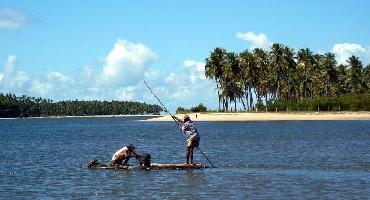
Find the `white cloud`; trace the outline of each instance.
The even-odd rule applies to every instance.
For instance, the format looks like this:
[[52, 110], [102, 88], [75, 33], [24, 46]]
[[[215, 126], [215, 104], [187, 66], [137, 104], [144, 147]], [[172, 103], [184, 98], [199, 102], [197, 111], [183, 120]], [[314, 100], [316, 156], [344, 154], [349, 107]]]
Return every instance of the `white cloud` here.
[[75, 80], [72, 78], [59, 72], [48, 71], [47, 70], [41, 80], [35, 78], [32, 82], [31, 88], [32, 92], [38, 95], [45, 97], [45, 96], [53, 99], [73, 98], [72, 94], [79, 93], [77, 92], [76, 91], [76, 87]]
[[186, 103], [186, 100], [193, 99], [195, 94], [194, 95], [194, 91], [191, 90], [191, 87], [183, 86], [179, 86], [176, 91], [173, 92], [171, 96], [172, 99], [177, 100], [177, 102]]
[[215, 101], [217, 104], [217, 92], [214, 90], [215, 86], [214, 82], [205, 78], [204, 73], [204, 67], [206, 63], [192, 60], [185, 60], [182, 65], [182, 70], [176, 72], [172, 72], [166, 76], [162, 91], [165, 90], [167, 94], [162, 96], [167, 97], [167, 101], [169, 102], [170, 108], [176, 108], [180, 106], [184, 107], [188, 107], [194, 106], [202, 102], [207, 106], [215, 107]]
[[171, 73], [165, 78], [165, 82], [169, 84], [173, 84], [177, 83], [178, 79], [177, 80], [177, 75], [175, 73]]
[[31, 89], [35, 94], [40, 95], [44, 97], [46, 97], [50, 95], [50, 91], [52, 91], [53, 87], [54, 86], [50, 83], [46, 82], [42, 82], [36, 79], [32, 81]]
[[121, 88], [120, 88], [116, 90], [115, 94], [118, 100], [125, 101], [130, 101], [134, 100], [135, 95], [136, 91], [136, 87], [132, 86], [127, 87]]
[[[217, 105], [217, 93], [215, 89], [216, 85], [213, 81], [204, 78], [204, 69], [205, 63], [203, 62], [192, 60], [186, 60], [177, 68], [178, 70], [166, 74], [162, 74], [155, 80], [150, 81], [148, 83], [155, 93], [165, 105], [169, 109], [173, 111], [180, 106], [189, 108], [202, 103], [209, 107], [215, 109]], [[137, 92], [141, 91], [141, 99], [146, 102], [158, 104], [157, 100], [153, 96], [147, 88], [145, 88], [145, 84], [141, 89], [139, 83]]]
[[11, 73], [15, 70], [16, 66], [16, 56], [14, 55], [9, 55], [7, 59], [7, 61], [4, 66], [4, 69], [5, 73]]
[[7, 92], [14, 93], [18, 95], [27, 94], [25, 95], [52, 99], [53, 101], [78, 99], [83, 100], [120, 100], [144, 102], [158, 104], [157, 100], [153, 96], [143, 83], [144, 79], [148, 83], [162, 101], [166, 104], [167, 108], [173, 111], [179, 106], [186, 107], [195, 106], [201, 102], [208, 106], [217, 103], [217, 93], [215, 90], [215, 83], [209, 80], [204, 77], [204, 67], [205, 63], [193, 60], [185, 60], [176, 70], [169, 73], [164, 73], [159, 69], [150, 65], [158, 58], [158, 55], [143, 44], [135, 44], [122, 40], [118, 40], [114, 45], [112, 49], [103, 60], [103, 63], [99, 66], [92, 66], [88, 65], [80, 69], [80, 73], [71, 76], [55, 71], [45, 71], [42, 76], [34, 78], [29, 77], [25, 72], [16, 69], [16, 57], [10, 54], [7, 61], [0, 72], [0, 89], [5, 88]]
[[192, 60], [185, 60], [183, 63], [183, 64], [186, 68], [190, 69], [191, 75], [191, 79], [194, 81], [196, 81], [196, 77], [197, 78], [204, 80], [206, 79], [205, 74], [205, 64], [206, 63]]
[[71, 81], [73, 81], [72, 79], [65, 75], [59, 72], [47, 71], [46, 70], [45, 76], [47, 79], [47, 80], [56, 82], [60, 83], [65, 84]]
[[332, 49], [332, 51], [336, 56], [336, 58], [339, 64], [346, 64], [349, 57], [353, 55], [359, 57], [361, 61], [365, 63], [365, 64], [370, 62], [370, 47], [368, 47], [366, 48], [358, 44], [350, 43], [344, 43], [340, 44], [335, 44]]
[[253, 32], [247, 32], [243, 33], [239, 32], [235, 34], [237, 38], [240, 39], [248, 41], [251, 45], [250, 44], [250, 49], [261, 48], [265, 50], [268, 50], [270, 47], [272, 43], [267, 37], [264, 33], [256, 34]]
[[23, 91], [25, 92], [29, 83], [30, 78], [27, 74], [26, 72], [17, 69], [16, 56], [14, 55], [9, 55], [5, 64], [3, 68], [3, 72], [1, 73], [0, 74], [0, 79], [1, 83], [0, 88], [1, 89], [6, 92], [17, 91]]
[[9, 8], [0, 7], [0, 28], [8, 29], [12, 30], [16, 30], [23, 26], [27, 23], [27, 18], [26, 14], [17, 10]]
[[143, 44], [136, 44], [123, 40], [119, 40], [115, 43], [113, 48], [106, 58], [106, 63], [103, 68], [103, 72], [101, 81], [106, 85], [110, 85], [127, 86], [135, 84], [144, 78], [145, 72], [154, 60], [158, 59], [158, 55], [151, 50]]
[[205, 70], [205, 64], [206, 63], [197, 61], [191, 60], [185, 60], [183, 63], [184, 66], [190, 68], [196, 67], [194, 68], [199, 72], [204, 72]]
[[145, 71], [144, 76], [145, 74], [145, 80], [155, 80], [160, 78], [160, 70], [156, 69], [147, 69], [149, 70]]

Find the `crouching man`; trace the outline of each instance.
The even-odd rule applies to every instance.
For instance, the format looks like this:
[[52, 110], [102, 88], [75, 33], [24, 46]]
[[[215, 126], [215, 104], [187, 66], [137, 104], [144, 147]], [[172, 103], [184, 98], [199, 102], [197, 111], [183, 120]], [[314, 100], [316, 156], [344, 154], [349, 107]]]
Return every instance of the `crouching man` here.
[[129, 144], [129, 145], [122, 148], [117, 151], [112, 157], [111, 164], [114, 165], [122, 165], [126, 166], [128, 162], [131, 157], [136, 157], [138, 156], [135, 151], [135, 147], [131, 144]]
[[151, 155], [146, 153], [139, 155], [136, 156], [136, 158], [139, 162], [141, 167], [150, 167], [151, 165]]

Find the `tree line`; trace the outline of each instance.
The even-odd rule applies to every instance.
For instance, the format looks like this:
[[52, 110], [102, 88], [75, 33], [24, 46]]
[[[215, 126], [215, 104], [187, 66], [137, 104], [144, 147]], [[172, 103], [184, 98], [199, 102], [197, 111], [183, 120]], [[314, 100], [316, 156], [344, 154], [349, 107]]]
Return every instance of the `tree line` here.
[[163, 110], [160, 106], [137, 102], [121, 101], [91, 101], [71, 100], [55, 102], [49, 99], [46, 99], [31, 97], [25, 95], [18, 97], [14, 94], [5, 94], [0, 93], [0, 117], [6, 118], [17, 117], [36, 117], [59, 116], [77, 116], [100, 115], [118, 115], [125, 114], [123, 115], [152, 114], [159, 114]]
[[207, 107], [202, 103], [199, 104], [199, 105], [192, 107], [189, 109], [181, 107], [178, 107], [176, 111], [177, 114], [183, 113], [196, 112], [207, 112]]
[[[257, 107], [271, 108], [279, 104], [289, 105], [292, 107], [304, 102], [308, 102], [323, 101], [323, 99], [331, 99], [338, 102], [339, 97], [346, 95], [348, 99], [361, 97], [365, 104], [370, 104], [369, 92], [370, 90], [370, 63], [365, 67], [358, 57], [354, 56], [349, 57], [345, 64], [338, 64], [334, 54], [328, 52], [323, 54], [314, 53], [308, 48], [300, 49], [297, 51], [282, 44], [274, 43], [268, 51], [258, 48], [250, 51], [246, 50], [240, 53], [234, 52], [230, 52], [220, 47], [214, 49], [206, 59], [205, 72], [206, 77], [215, 81], [218, 95], [219, 109], [222, 111], [237, 110], [237, 102], [240, 102], [244, 110], [251, 110]], [[304, 110], [312, 110], [306, 105], [301, 108]], [[350, 104], [347, 100], [342, 100]], [[338, 108], [329, 108], [335, 110]]]

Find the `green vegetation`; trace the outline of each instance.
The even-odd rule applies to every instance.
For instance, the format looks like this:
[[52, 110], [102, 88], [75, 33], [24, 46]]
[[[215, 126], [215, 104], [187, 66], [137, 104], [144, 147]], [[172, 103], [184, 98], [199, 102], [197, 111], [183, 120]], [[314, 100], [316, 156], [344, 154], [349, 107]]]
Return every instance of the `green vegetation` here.
[[159, 114], [162, 110], [161, 106], [136, 102], [118, 101], [78, 101], [80, 100], [53, 102], [52, 100], [39, 98], [29, 97], [26, 96], [18, 97], [13, 94], [5, 94], [0, 93], [0, 117], [6, 118], [15, 117], [35, 117], [58, 116], [71, 116], [106, 115], [113, 115], [128, 114], [132, 115], [139, 114]]
[[273, 111], [370, 111], [370, 92], [365, 94], [345, 94], [341, 96], [337, 97], [326, 97], [308, 98], [296, 101], [294, 100], [279, 99], [277, 100], [271, 100], [267, 102], [267, 110], [265, 105], [258, 104], [256, 107], [258, 111], [266, 111], [264, 110]]
[[186, 109], [182, 107], [178, 107], [176, 111], [176, 113], [182, 113], [197, 112], [207, 112], [207, 108], [201, 103], [197, 106], [189, 108], [191, 109]]
[[241, 103], [245, 111], [252, 110], [256, 108], [260, 111], [260, 109], [273, 111], [278, 110], [288, 110], [317, 111], [318, 109], [327, 110], [370, 110], [369, 106], [370, 102], [369, 98], [370, 86], [370, 64], [364, 68], [362, 63], [358, 57], [353, 56], [349, 57], [345, 65], [337, 65], [334, 54], [330, 53], [320, 54], [315, 54], [308, 49], [301, 49], [297, 52], [293, 49], [281, 44], [272, 44], [270, 52], [257, 48], [252, 51], [246, 50], [240, 53], [229, 52], [222, 48], [215, 48], [206, 59], [205, 73], [206, 77], [215, 81], [217, 89], [219, 106], [219, 111], [227, 111], [231, 110], [237, 111], [237, 103]]

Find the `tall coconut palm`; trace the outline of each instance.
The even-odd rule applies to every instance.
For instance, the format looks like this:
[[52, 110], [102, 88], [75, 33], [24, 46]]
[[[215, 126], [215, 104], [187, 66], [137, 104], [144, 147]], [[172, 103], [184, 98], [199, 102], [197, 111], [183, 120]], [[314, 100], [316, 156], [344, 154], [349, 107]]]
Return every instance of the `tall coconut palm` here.
[[296, 68], [295, 53], [294, 49], [287, 47], [285, 47], [283, 51], [284, 60], [285, 66], [286, 75], [285, 77], [286, 89], [285, 93], [286, 91], [285, 97], [286, 95], [286, 99], [292, 99], [291, 91], [295, 91], [294, 84], [292, 84], [292, 75], [296, 70]]
[[237, 54], [233, 52], [228, 52], [227, 54], [226, 52], [226, 57], [225, 62], [223, 66], [223, 73], [221, 79], [221, 84], [223, 91], [221, 96], [222, 96], [224, 102], [226, 102], [225, 106], [226, 112], [228, 109], [228, 102], [234, 102], [234, 107], [236, 111], [236, 103], [238, 96], [239, 92], [240, 93], [238, 85], [241, 70], [239, 65], [239, 61], [238, 54]]
[[325, 83], [324, 85], [322, 70], [323, 72], [323, 66], [324, 56], [320, 54], [315, 54], [313, 55], [314, 59], [314, 62], [310, 74], [312, 82], [311, 94], [311, 98], [321, 96], [325, 94]]
[[282, 89], [283, 83], [286, 78], [287, 74], [287, 70], [286, 63], [284, 57], [284, 52], [285, 46], [281, 44], [276, 43], [272, 45], [270, 53], [270, 57], [271, 61], [272, 69], [273, 76], [275, 77], [276, 86], [276, 90], [274, 96], [278, 98], [280, 98], [282, 94]]
[[363, 67], [361, 62], [358, 57], [354, 56], [352, 56], [348, 58], [347, 62], [349, 65], [349, 72], [350, 84], [351, 92], [358, 93], [360, 88], [360, 78], [362, 70]]
[[255, 76], [254, 81], [256, 81], [255, 85], [256, 89], [256, 94], [257, 102], [262, 102], [260, 97], [265, 97], [265, 100], [267, 104], [268, 84], [270, 83], [268, 71], [269, 69], [269, 60], [267, 52], [259, 48], [257, 48], [253, 50], [253, 56], [255, 64], [255, 70], [256, 70], [254, 74]]
[[309, 97], [311, 85], [309, 84], [313, 82], [308, 78], [310, 78], [309, 73], [310, 75], [310, 70], [311, 70], [314, 63], [314, 59], [313, 54], [310, 50], [311, 49], [305, 48], [307, 49], [300, 49], [297, 54], [298, 71], [302, 72], [303, 77], [302, 86], [302, 93], [303, 91], [302, 97], [305, 98]]
[[336, 69], [336, 62], [334, 54], [330, 53], [325, 53], [322, 64], [322, 79], [325, 86], [325, 96], [330, 96], [335, 93], [335, 84], [338, 80], [338, 75]]
[[241, 70], [242, 86], [243, 84], [244, 89], [244, 93], [247, 103], [248, 111], [252, 108], [253, 103], [252, 88], [256, 87], [257, 79], [257, 74], [256, 76], [257, 69], [255, 61], [252, 53], [247, 50], [246, 50], [239, 54], [240, 63], [239, 61], [239, 63]]
[[219, 105], [219, 111], [221, 110], [220, 106], [221, 100], [221, 98], [219, 90], [220, 84], [220, 80], [222, 76], [223, 72], [223, 66], [225, 62], [226, 50], [222, 48], [218, 47], [211, 52], [209, 57], [207, 58], [206, 59], [205, 71], [205, 75], [207, 78], [214, 79], [216, 83], [217, 93], [218, 91]]
[[370, 92], [370, 64], [368, 64], [363, 70], [361, 75], [362, 91], [366, 93], [366, 92]]
[[347, 66], [341, 64], [337, 67], [338, 79], [336, 88], [336, 94], [339, 96], [348, 92], [349, 92], [349, 81], [348, 77]]

